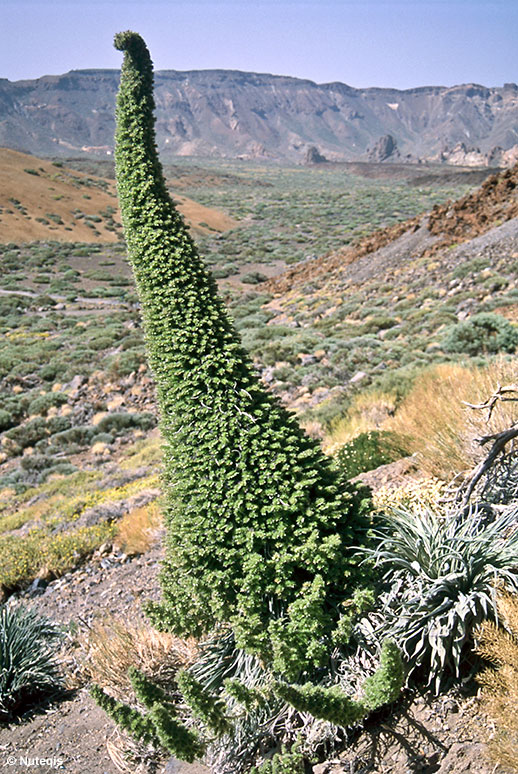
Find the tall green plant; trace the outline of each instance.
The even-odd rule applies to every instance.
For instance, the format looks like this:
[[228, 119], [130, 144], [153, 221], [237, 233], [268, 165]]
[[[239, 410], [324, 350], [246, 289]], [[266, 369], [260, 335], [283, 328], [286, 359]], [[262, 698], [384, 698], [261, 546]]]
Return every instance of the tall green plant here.
[[178, 633], [199, 635], [221, 621], [231, 622], [239, 646], [273, 661], [275, 668], [289, 676], [322, 659], [340, 614], [340, 606], [358, 580], [358, 571], [347, 547], [361, 543], [366, 525], [360, 493], [340, 479], [314, 441], [307, 438], [277, 400], [263, 390], [217, 293], [215, 282], [204, 266], [185, 225], [168, 194], [155, 146], [152, 62], [143, 39], [131, 30], [115, 36], [115, 47], [125, 53], [117, 102], [116, 171], [124, 232], [142, 306], [149, 361], [155, 377], [165, 446], [165, 479], [167, 490], [167, 555], [162, 571], [163, 603], [150, 611], [155, 623]]

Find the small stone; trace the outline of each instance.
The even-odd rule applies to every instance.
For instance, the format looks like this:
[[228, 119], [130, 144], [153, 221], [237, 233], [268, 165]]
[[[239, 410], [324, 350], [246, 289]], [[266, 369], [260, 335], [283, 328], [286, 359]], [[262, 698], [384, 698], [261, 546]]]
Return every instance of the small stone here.
[[363, 380], [367, 377], [367, 373], [362, 371], [358, 371], [349, 381], [350, 384], [354, 384], [359, 382]]
[[110, 454], [110, 449], [107, 443], [99, 441], [92, 446], [91, 451], [93, 455], [100, 456], [106, 456]]
[[124, 396], [118, 395], [107, 401], [107, 408], [110, 412], [116, 410], [122, 406], [125, 401]]

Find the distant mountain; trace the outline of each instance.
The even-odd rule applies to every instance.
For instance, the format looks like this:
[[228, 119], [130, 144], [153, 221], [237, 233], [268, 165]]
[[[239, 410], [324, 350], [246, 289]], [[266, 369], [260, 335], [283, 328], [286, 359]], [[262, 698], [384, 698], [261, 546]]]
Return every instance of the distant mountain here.
[[[382, 88], [356, 89], [339, 82], [322, 84], [290, 77], [234, 71], [212, 70], [204, 71], [160, 71], [156, 73], [157, 130], [159, 151], [177, 155], [199, 155], [234, 158], [260, 158], [303, 162], [311, 145], [329, 161], [366, 160], [375, 148], [394, 146], [398, 161], [427, 160], [470, 165], [503, 165], [514, 162], [518, 149], [518, 86], [512, 83], [490, 88], [474, 84], [447, 87], [432, 86], [405, 90]], [[66, 74], [16, 82], [0, 79], [0, 145], [36, 154], [63, 155], [80, 152], [101, 155], [113, 152], [114, 106], [119, 77], [117, 70], [76, 70]], [[390, 153], [384, 160], [393, 161]]]

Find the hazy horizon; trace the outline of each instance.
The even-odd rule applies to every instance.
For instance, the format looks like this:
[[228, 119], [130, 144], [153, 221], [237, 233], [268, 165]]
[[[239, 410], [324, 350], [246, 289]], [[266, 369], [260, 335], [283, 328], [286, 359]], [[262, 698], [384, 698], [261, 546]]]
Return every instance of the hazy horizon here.
[[358, 88], [383, 87], [406, 89], [422, 86], [451, 86], [463, 83], [477, 83], [490, 87], [518, 81], [518, 67], [515, 50], [518, 27], [518, 5], [512, 0], [452, 0], [342, 0], [260, 0], [252, 6], [244, 0], [194, 0], [151, 0], [144, 5], [136, 0], [54, 0], [44, 3], [27, 0], [3, 0], [0, 11], [3, 39], [0, 51], [0, 77], [15, 81], [87, 69], [119, 69], [122, 56], [112, 46], [113, 33], [130, 28], [142, 33], [150, 49], [156, 70], [180, 70], [229, 69], [298, 77], [321, 83], [340, 81]]

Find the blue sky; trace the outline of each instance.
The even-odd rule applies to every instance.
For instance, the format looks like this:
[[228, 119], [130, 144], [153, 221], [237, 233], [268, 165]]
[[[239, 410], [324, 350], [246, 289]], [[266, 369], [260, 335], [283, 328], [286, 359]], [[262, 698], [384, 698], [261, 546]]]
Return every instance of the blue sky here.
[[471, 82], [492, 86], [518, 80], [518, 0], [254, 0], [27, 0], [0, 0], [0, 77], [16, 80], [86, 68], [118, 68], [121, 55], [112, 48], [113, 33], [130, 28], [144, 35], [157, 69], [195, 69], [218, 68], [265, 72], [308, 78], [318, 82], [341, 81], [355, 87], [378, 86], [404, 88], [426, 85], [450, 85]]

